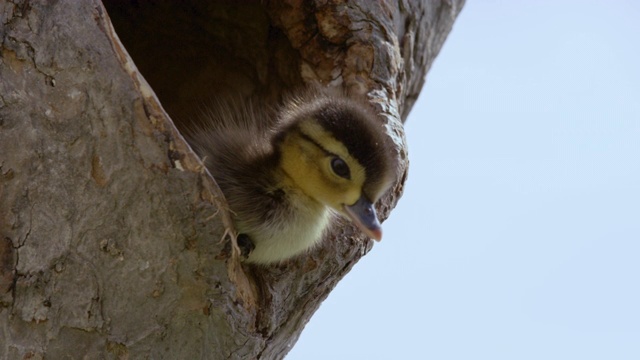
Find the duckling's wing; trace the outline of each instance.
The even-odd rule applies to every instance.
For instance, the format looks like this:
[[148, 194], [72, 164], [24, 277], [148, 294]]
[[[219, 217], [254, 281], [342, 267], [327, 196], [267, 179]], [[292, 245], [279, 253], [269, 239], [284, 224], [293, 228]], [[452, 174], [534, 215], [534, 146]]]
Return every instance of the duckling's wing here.
[[195, 152], [199, 155], [225, 195], [231, 209], [239, 218], [255, 220], [250, 226], [257, 226], [265, 220], [265, 216], [279, 216], [272, 211], [286, 211], [286, 201], [278, 188], [272, 175], [278, 161], [277, 155], [270, 140], [273, 136], [273, 120], [275, 115], [271, 109], [256, 102], [243, 101], [233, 97], [222, 101], [217, 101], [214, 107], [210, 107], [185, 132], [185, 136]]

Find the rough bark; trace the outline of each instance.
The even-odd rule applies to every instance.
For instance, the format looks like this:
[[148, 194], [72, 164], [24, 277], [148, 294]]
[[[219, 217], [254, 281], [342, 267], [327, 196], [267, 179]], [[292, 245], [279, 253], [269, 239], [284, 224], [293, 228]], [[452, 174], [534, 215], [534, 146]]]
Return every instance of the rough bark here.
[[378, 208], [385, 218], [401, 194], [407, 166], [402, 125], [423, 84], [425, 75], [463, 5], [463, 0], [402, 1], [324, 0], [181, 2], [168, 1], [106, 2], [108, 12], [99, 1], [0, 1], [0, 358], [172, 358], [194, 359], [247, 358], [275, 359], [284, 357], [296, 341], [305, 324], [340, 279], [373, 245], [347, 223], [336, 224], [322, 246], [305, 256], [274, 267], [250, 267], [239, 262], [228, 235], [230, 220], [217, 186], [176, 129], [189, 120], [193, 108], [228, 89], [275, 99], [288, 89], [311, 83], [343, 88], [368, 98], [378, 109], [396, 143], [401, 162], [398, 183]]

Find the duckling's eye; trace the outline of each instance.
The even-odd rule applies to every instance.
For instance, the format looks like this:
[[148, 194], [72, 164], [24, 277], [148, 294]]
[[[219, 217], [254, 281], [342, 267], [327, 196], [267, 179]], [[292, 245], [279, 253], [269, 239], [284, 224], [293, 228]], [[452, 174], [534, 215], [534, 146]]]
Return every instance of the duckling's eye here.
[[334, 173], [339, 176], [346, 179], [350, 179], [350, 170], [348, 166], [345, 162], [345, 161], [338, 157], [334, 157], [331, 161], [331, 167]]

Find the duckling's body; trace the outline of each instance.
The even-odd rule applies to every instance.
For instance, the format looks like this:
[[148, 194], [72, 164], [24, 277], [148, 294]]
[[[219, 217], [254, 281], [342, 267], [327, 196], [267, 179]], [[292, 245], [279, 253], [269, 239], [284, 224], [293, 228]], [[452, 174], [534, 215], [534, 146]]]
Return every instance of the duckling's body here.
[[382, 127], [366, 107], [350, 100], [316, 93], [312, 93], [302, 98], [286, 102], [279, 111], [235, 99], [216, 106], [203, 122], [189, 131], [189, 141], [200, 156], [225, 195], [239, 233], [248, 236], [255, 247], [248, 256], [248, 261], [255, 263], [271, 263], [285, 260], [303, 252], [319, 242], [335, 211], [349, 217], [372, 237], [380, 238], [379, 224], [372, 205], [388, 187], [393, 176], [393, 163]]

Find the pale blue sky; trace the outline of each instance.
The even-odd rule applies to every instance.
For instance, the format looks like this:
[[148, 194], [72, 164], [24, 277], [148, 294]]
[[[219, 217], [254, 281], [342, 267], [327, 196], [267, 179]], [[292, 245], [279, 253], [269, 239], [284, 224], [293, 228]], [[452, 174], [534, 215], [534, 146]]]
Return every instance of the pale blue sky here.
[[287, 359], [432, 359], [551, 360], [640, 359], [640, 1], [523, 1], [469, 0], [430, 72], [419, 100], [406, 125], [412, 166], [404, 197], [384, 226], [385, 238], [347, 275], [314, 316]]

